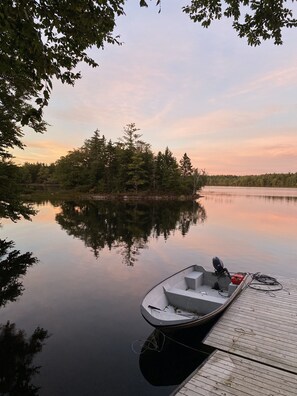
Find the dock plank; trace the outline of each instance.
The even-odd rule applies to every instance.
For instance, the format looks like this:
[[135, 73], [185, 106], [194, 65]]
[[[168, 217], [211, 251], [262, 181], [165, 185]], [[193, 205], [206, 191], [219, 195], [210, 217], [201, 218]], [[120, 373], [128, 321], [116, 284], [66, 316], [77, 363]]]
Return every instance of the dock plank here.
[[265, 292], [247, 288], [243, 291], [234, 303], [229, 307], [204, 340], [204, 343], [220, 350], [228, 352], [295, 373], [297, 373], [297, 279], [277, 278], [283, 284], [283, 289], [279, 291], [270, 292]]
[[275, 395], [284, 396], [295, 396], [297, 387], [297, 375], [284, 371], [274, 367], [264, 365], [258, 362], [225, 352], [216, 350], [205, 363], [196, 370], [172, 395], [181, 396], [267, 396]]

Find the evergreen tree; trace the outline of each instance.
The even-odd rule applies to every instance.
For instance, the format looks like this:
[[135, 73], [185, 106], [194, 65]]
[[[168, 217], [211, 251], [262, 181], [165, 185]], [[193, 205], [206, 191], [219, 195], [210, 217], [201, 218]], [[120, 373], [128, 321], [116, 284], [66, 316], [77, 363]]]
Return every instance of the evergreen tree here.
[[141, 152], [137, 151], [135, 151], [131, 157], [131, 161], [128, 165], [128, 178], [127, 183], [126, 181], [127, 186], [131, 186], [136, 192], [140, 189], [138, 188], [141, 187], [147, 183], [147, 174], [145, 168], [144, 169], [145, 164], [143, 156]]
[[55, 173], [55, 177], [64, 187], [69, 188], [82, 187], [88, 185], [89, 181], [89, 172], [86, 166], [86, 159], [84, 151], [80, 149], [78, 149], [69, 152], [66, 156], [62, 156], [55, 164], [56, 166]]
[[158, 154], [155, 163], [155, 183], [157, 191], [162, 191], [167, 192], [176, 193], [180, 191], [180, 173], [178, 165], [176, 160], [169, 148], [167, 147], [163, 155], [160, 151]]
[[131, 124], [127, 124], [124, 128], [124, 133], [123, 137], [119, 138], [119, 144], [125, 149], [132, 151], [145, 145], [145, 143], [139, 139], [142, 135], [138, 133], [137, 133], [140, 129], [136, 127], [135, 123], [129, 123]]
[[106, 145], [106, 140], [103, 134], [102, 138], [98, 129], [93, 133], [95, 134], [91, 138], [86, 140], [84, 144], [83, 148], [86, 158], [86, 165], [89, 171], [88, 178], [88, 183], [90, 187], [98, 190], [99, 191], [105, 191], [104, 179], [105, 167], [107, 158]]
[[31, 204], [24, 203], [20, 196], [19, 177], [19, 168], [10, 161], [5, 159], [1, 160], [0, 158], [0, 218], [7, 218], [13, 221], [15, 221], [23, 217], [29, 220], [31, 215], [33, 215], [36, 213]]
[[120, 191], [119, 188], [118, 184], [119, 172], [119, 167], [117, 151], [117, 147], [113, 144], [111, 140], [108, 141], [106, 148], [106, 158], [104, 176], [104, 181], [105, 191], [108, 192], [115, 192]]
[[187, 154], [185, 153], [180, 161], [180, 165], [181, 175], [184, 177], [191, 176], [193, 173], [193, 169], [190, 158], [189, 158]]
[[[74, 150], [58, 160], [55, 165], [55, 174], [52, 176], [66, 188], [75, 188], [85, 191], [109, 193], [113, 192], [120, 193], [132, 191], [137, 192], [145, 191], [172, 194], [184, 194], [191, 195], [194, 187], [193, 169], [190, 159], [185, 152], [179, 166], [168, 146], [163, 153], [159, 152], [155, 157], [149, 144], [141, 140], [135, 124], [131, 123], [124, 128], [124, 135], [114, 145], [111, 140], [107, 143], [105, 137], [100, 135], [100, 131], [96, 130], [91, 138], [86, 140], [80, 149]], [[195, 187], [200, 188], [203, 184], [197, 182]], [[199, 182], [202, 180], [199, 174]]]

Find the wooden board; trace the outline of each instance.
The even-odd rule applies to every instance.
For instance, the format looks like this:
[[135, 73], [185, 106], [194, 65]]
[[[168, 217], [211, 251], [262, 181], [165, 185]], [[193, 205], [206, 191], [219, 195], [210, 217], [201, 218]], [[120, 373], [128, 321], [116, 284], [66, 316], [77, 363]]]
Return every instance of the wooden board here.
[[286, 372], [276, 368], [267, 366], [241, 357], [217, 350], [211, 356], [203, 365], [196, 370], [193, 375], [180, 386], [172, 395], [181, 396], [270, 396], [274, 395], [285, 396], [296, 396], [297, 384], [297, 375]]
[[293, 279], [277, 278], [283, 286], [283, 290], [265, 292], [247, 288], [242, 292], [238, 298], [228, 309], [212, 329], [204, 341], [205, 344], [209, 345], [221, 350], [229, 352], [292, 372], [297, 374], [297, 279]]

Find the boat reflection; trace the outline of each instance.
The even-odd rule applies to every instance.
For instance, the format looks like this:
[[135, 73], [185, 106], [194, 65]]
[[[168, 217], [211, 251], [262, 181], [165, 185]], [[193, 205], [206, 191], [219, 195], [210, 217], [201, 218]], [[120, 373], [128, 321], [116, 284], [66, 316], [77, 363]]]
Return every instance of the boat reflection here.
[[147, 339], [142, 347], [139, 359], [139, 365], [141, 372], [144, 377], [151, 385], [158, 386], [163, 386], [178, 385], [182, 382], [201, 364], [207, 359], [214, 349], [203, 344], [202, 341], [212, 326], [201, 326], [201, 328], [177, 332], [167, 335], [158, 330], [154, 330]]

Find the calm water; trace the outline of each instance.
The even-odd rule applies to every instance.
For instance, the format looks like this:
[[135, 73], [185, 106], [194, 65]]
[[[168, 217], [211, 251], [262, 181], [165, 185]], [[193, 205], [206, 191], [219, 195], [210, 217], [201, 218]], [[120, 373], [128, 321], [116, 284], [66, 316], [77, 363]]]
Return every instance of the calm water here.
[[[94, 203], [48, 202], [36, 206], [39, 212], [32, 222], [22, 221], [17, 223], [3, 222], [0, 231], [0, 237], [15, 241], [16, 248], [22, 252], [30, 251], [39, 259], [39, 263], [28, 269], [27, 274], [19, 280], [23, 283], [24, 293], [14, 302], [9, 302], [0, 310], [0, 323], [5, 324], [8, 320], [29, 336], [39, 325], [51, 334], [40, 353], [35, 356], [33, 363], [41, 366], [40, 373], [32, 377], [32, 384], [41, 387], [39, 394], [51, 396], [60, 395], [168, 395], [207, 355], [162, 338], [161, 334], [152, 334], [153, 330], [140, 315], [139, 306], [146, 291], [163, 278], [193, 263], [202, 264], [206, 268], [211, 268], [212, 256], [219, 256], [230, 271], [246, 271], [297, 277], [297, 189], [215, 188], [208, 187], [196, 203], [116, 204], [101, 202]], [[201, 350], [200, 342], [181, 335], [178, 342], [190, 344], [193, 349]]]

